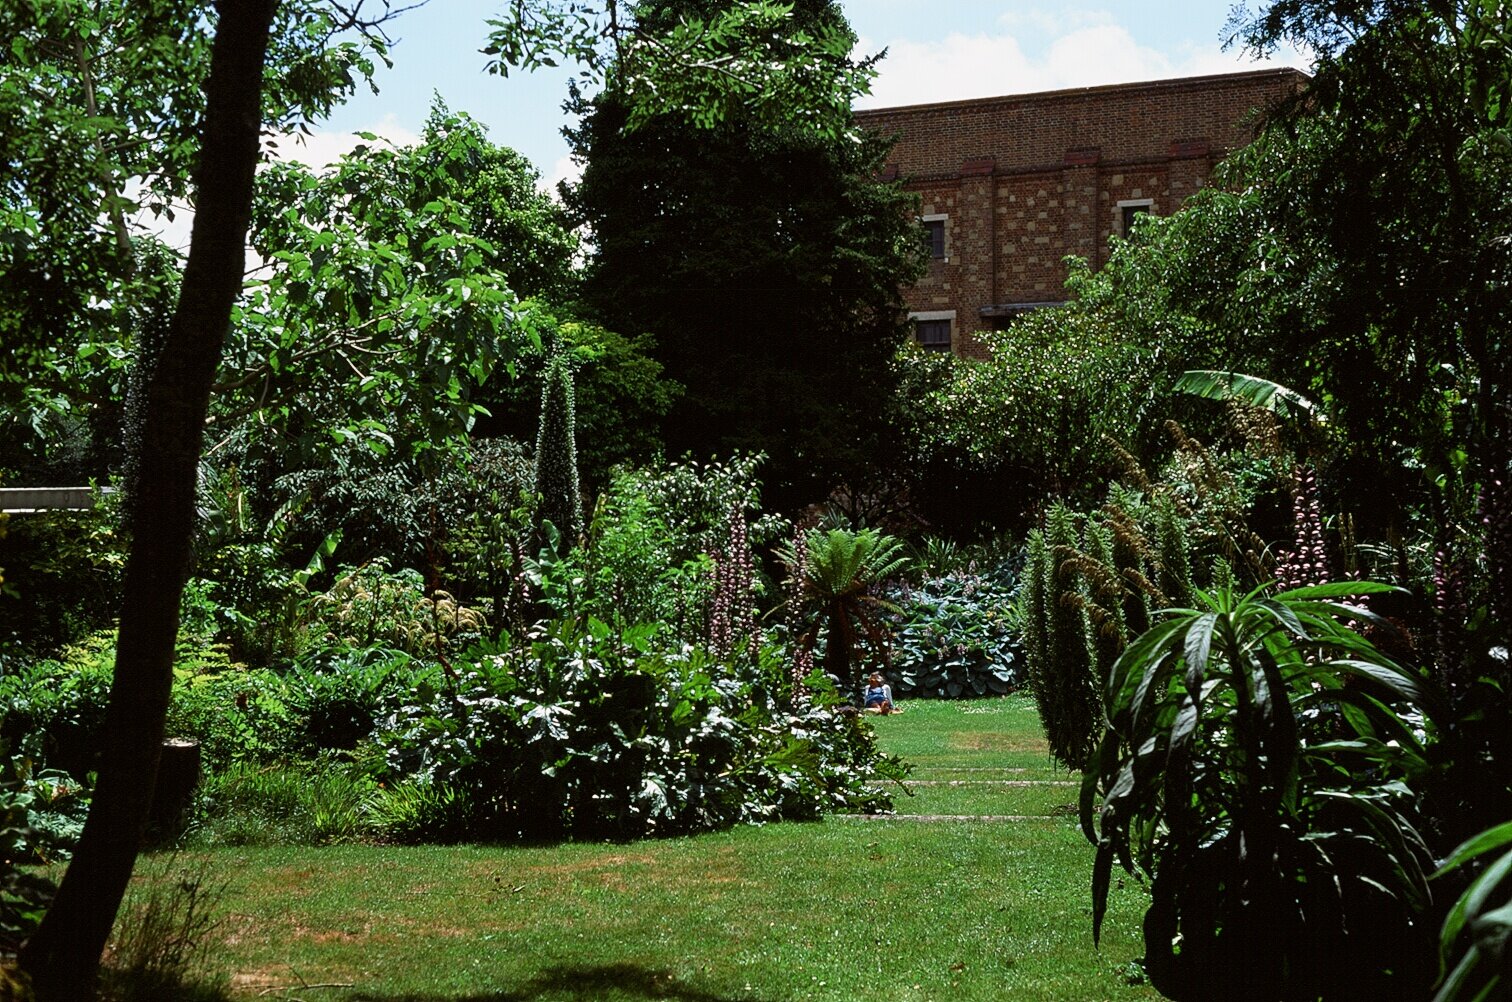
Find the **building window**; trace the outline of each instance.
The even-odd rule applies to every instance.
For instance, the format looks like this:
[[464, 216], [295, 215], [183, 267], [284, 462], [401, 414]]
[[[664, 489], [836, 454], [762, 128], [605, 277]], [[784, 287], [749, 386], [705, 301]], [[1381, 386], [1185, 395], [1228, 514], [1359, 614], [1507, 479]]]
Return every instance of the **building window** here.
[[1136, 217], [1141, 214], [1152, 212], [1153, 201], [1149, 199], [1141, 200], [1126, 200], [1118, 202], [1119, 222], [1119, 235], [1127, 236], [1131, 233]]
[[921, 218], [922, 237], [924, 247], [931, 260], [948, 260], [947, 237], [947, 227], [948, 215], [926, 215]]
[[915, 337], [922, 349], [932, 351], [950, 351], [953, 315], [944, 316], [916, 315], [914, 319]]

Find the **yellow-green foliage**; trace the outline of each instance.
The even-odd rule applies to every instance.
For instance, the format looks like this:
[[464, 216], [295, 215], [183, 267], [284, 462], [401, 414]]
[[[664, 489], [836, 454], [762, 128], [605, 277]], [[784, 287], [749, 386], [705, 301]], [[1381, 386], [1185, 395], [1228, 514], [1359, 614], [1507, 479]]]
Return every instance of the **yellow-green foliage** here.
[[420, 574], [408, 569], [390, 573], [380, 560], [343, 573], [328, 591], [313, 598], [311, 606], [317, 625], [325, 627], [328, 637], [351, 647], [383, 643], [411, 653], [432, 652], [457, 635], [483, 633], [488, 623], [481, 611], [461, 604], [449, 593], [439, 589], [426, 596]]
[[33, 1002], [34, 996], [29, 984], [29, 979], [21, 972], [11, 967], [0, 965], [0, 1002]]

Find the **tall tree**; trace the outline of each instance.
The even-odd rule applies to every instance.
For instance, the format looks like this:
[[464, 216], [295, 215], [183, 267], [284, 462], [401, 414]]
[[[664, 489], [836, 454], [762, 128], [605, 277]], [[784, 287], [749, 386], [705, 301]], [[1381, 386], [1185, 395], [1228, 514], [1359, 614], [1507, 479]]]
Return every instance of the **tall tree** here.
[[1387, 452], [1406, 444], [1440, 493], [1444, 515], [1466, 521], [1489, 470], [1506, 465], [1512, 312], [1512, 39], [1504, 4], [1461, 0], [1445, 3], [1371, 2], [1341, 5], [1310, 0], [1281, 0], [1234, 26], [1243, 42], [1261, 52], [1283, 40], [1304, 44], [1319, 55], [1313, 80], [1291, 109], [1275, 120], [1253, 156], [1266, 236], [1277, 253], [1269, 262], [1284, 271], [1310, 271], [1319, 297], [1310, 322], [1285, 333], [1278, 357], [1295, 359], [1288, 374], [1298, 385], [1316, 381], [1354, 438]]
[[[142, 246], [144, 214], [172, 218], [188, 199], [204, 109], [212, 24], [200, 0], [34, 0], [0, 6], [0, 36], [6, 39], [6, 59], [0, 63], [0, 274], [0, 344], [0, 463], [14, 464], [55, 451], [60, 428], [76, 422], [84, 407], [117, 405], [142, 319], [165, 319], [176, 292], [178, 265], [173, 256]], [[386, 50], [381, 37], [331, 43], [334, 31], [360, 14], [324, 0], [299, 0], [276, 11], [273, 47], [265, 89], [265, 123], [275, 131], [326, 112]]]
[[23, 949], [21, 960], [42, 1000], [76, 1000], [90, 996], [104, 946], [134, 865], [154, 784], [170, 690], [180, 599], [188, 571], [197, 473], [205, 414], [231, 309], [241, 287], [254, 172], [258, 158], [263, 73], [276, 0], [240, 0], [219, 6], [196, 176], [197, 212], [181, 292], [164, 346], [147, 387], [146, 418], [141, 428], [139, 481], [113, 685], [103, 737], [112, 754], [105, 757], [80, 845], [43, 923]]
[[[597, 319], [613, 329], [651, 332], [667, 375], [688, 387], [667, 423], [670, 450], [718, 454], [742, 449], [771, 455], [769, 482], [783, 491], [782, 501], [813, 500], [867, 465], [882, 435], [876, 417], [890, 392], [890, 360], [902, 340], [904, 314], [898, 288], [916, 275], [920, 254], [911, 196], [878, 178], [890, 143], [853, 128], [847, 113], [838, 129], [811, 128], [812, 108], [847, 107], [863, 86], [869, 64], [848, 59], [854, 38], [834, 2], [805, 0], [772, 33], [792, 46], [834, 58], [837, 45], [852, 72], [830, 77], [827, 92], [773, 120], [758, 110], [733, 112], [716, 126], [702, 127], [675, 113], [641, 116], [614, 80], [593, 100], [577, 99], [584, 120], [570, 138], [585, 167], [582, 182], [568, 193], [568, 204], [592, 230], [594, 246], [583, 297]], [[647, 0], [636, 7], [640, 30], [654, 35], [736, 6], [712, 0]]]

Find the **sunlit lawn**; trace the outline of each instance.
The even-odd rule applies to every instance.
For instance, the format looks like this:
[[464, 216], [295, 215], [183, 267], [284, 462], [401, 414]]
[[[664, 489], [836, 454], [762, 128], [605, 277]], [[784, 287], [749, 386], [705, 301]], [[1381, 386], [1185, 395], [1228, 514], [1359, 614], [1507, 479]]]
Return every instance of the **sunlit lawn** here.
[[1088, 897], [1090, 850], [1065, 810], [1077, 796], [1074, 786], [992, 786], [983, 780], [1069, 781], [1048, 765], [1031, 704], [1014, 698], [983, 703], [910, 704], [908, 714], [875, 721], [885, 746], [918, 763], [916, 798], [899, 798], [904, 815], [1012, 815], [1030, 820], [833, 819], [813, 824], [785, 824], [675, 840], [537, 848], [344, 846], [319, 849], [226, 849], [209, 855], [218, 873], [229, 879], [223, 957], [243, 995], [313, 999], [502, 1002], [506, 1000], [744, 1000], [1149, 999], [1153, 991], [1125, 984], [1124, 967], [1141, 952], [1137, 937], [1144, 893], [1133, 885], [1117, 893], [1100, 953], [1091, 945]]

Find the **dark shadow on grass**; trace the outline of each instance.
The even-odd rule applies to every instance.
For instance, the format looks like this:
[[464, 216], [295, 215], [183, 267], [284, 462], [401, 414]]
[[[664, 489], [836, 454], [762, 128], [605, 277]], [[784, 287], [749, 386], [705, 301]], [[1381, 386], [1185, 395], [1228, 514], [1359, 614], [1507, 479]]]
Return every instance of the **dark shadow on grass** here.
[[621, 998], [639, 998], [672, 1002], [765, 1002], [766, 996], [742, 991], [738, 996], [714, 994], [675, 980], [667, 972], [650, 970], [634, 964], [623, 963], [591, 966], [560, 966], [547, 969], [519, 988], [461, 996], [454, 995], [420, 994], [384, 995], [361, 993], [352, 996], [353, 1002], [537, 1002], [548, 999], [570, 1002], [597, 1002], [612, 993]]

